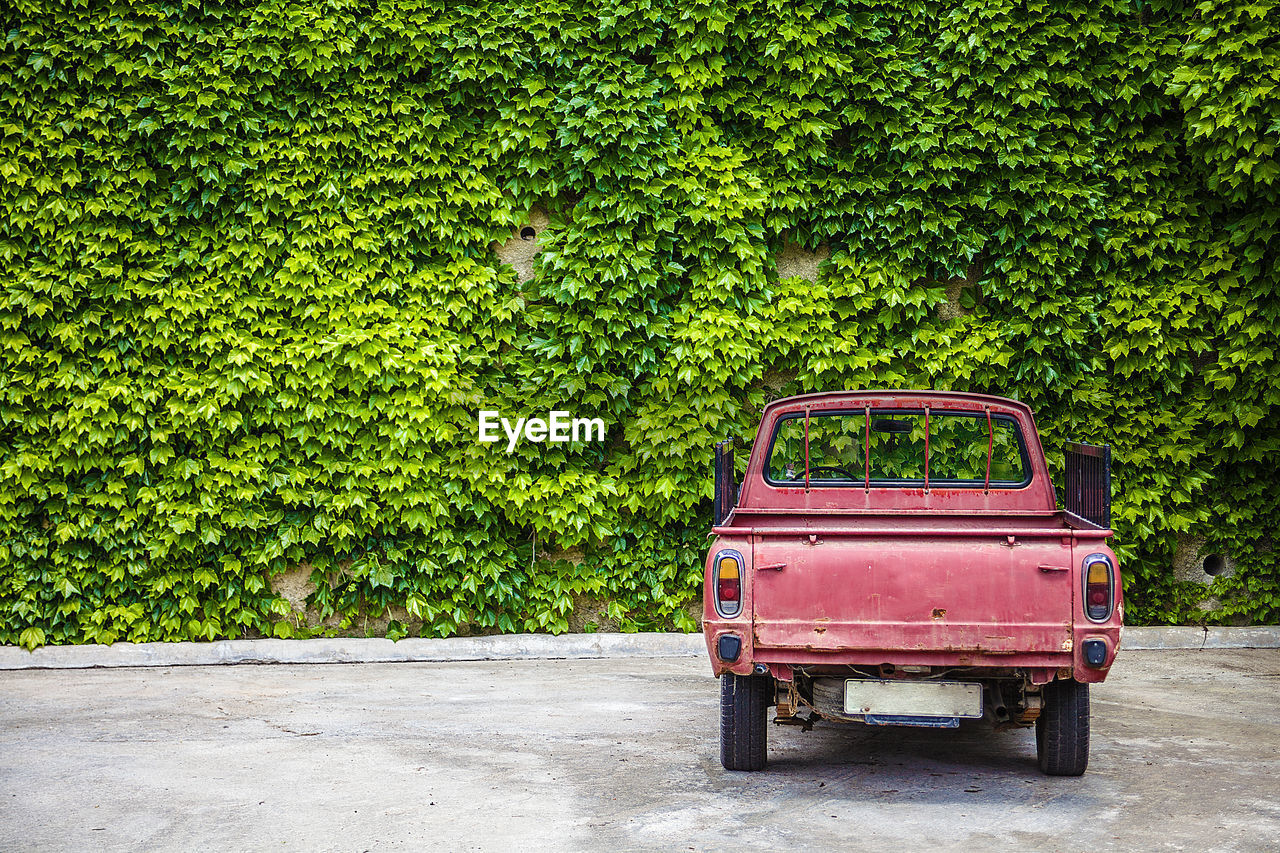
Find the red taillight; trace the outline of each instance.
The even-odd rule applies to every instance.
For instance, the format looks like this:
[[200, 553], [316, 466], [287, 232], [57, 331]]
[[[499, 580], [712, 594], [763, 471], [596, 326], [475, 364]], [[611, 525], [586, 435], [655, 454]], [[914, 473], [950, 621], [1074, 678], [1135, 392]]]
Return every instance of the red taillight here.
[[740, 601], [740, 580], [737, 578], [730, 579], [722, 578], [718, 581], [717, 592], [717, 596], [721, 602], [736, 602]]
[[714, 583], [715, 607], [718, 614], [724, 617], [735, 617], [741, 612], [742, 592], [741, 588], [742, 558], [736, 551], [726, 550], [718, 554], [715, 559]]
[[1089, 619], [1098, 622], [1106, 621], [1111, 615], [1114, 603], [1114, 572], [1109, 558], [1101, 554], [1090, 554], [1084, 561], [1085, 589], [1085, 611]]

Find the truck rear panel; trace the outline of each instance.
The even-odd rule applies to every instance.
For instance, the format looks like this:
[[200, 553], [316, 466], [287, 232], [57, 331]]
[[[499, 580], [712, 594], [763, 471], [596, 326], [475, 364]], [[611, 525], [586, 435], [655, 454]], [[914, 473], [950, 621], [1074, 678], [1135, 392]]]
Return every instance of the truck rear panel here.
[[[999, 537], [989, 534], [998, 524], [985, 524], [985, 536], [966, 536], [964, 527], [949, 530], [935, 525], [932, 530], [890, 516], [808, 532], [755, 533], [752, 537], [752, 631], [758, 656], [763, 649], [860, 650], [1003, 653], [1072, 651], [1073, 577], [1070, 532], [1036, 527]], [[1005, 519], [1005, 529], [1018, 530]]]

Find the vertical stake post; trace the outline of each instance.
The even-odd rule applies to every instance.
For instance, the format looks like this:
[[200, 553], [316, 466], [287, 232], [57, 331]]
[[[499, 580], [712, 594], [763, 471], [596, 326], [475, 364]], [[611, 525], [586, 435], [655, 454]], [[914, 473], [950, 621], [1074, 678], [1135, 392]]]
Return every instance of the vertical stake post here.
[[865, 405], [865, 432], [864, 455], [864, 491], [869, 493], [869, 453], [870, 431], [870, 407]]
[[806, 405], [805, 412], [804, 445], [805, 455], [805, 487], [806, 495], [810, 490], [810, 455], [809, 436], [810, 414], [810, 407]]
[[985, 407], [989, 441], [988, 454], [986, 464], [986, 472], [984, 482], [984, 495], [989, 493], [990, 475], [993, 452], [993, 430], [990, 407]]
[[927, 495], [930, 491], [929, 480], [930, 446], [930, 408], [926, 405], [924, 408], [926, 433], [925, 434], [924, 471], [924, 490]]

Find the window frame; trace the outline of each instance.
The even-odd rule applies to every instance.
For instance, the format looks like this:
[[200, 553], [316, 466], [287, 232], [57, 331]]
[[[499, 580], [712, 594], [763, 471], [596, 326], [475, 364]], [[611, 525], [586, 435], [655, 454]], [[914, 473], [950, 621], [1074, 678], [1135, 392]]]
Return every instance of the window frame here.
[[[1027, 488], [1033, 480], [1033, 473], [1024, 435], [1018, 420], [1010, 414], [990, 412], [991, 420], [1011, 424], [1014, 430], [1024, 477], [1021, 481], [990, 480], [987, 489], [1015, 490]], [[804, 419], [806, 411], [782, 414], [776, 422], [763, 463], [762, 477], [769, 486], [787, 488], [804, 487], [805, 480], [776, 480], [771, 477], [772, 457], [780, 431], [788, 420]], [[931, 475], [928, 480], [928, 488], [984, 489], [984, 480], [935, 479]], [[866, 479], [850, 480], [819, 479], [810, 477], [808, 487], [837, 488], [867, 488]], [[925, 488], [925, 480], [884, 479], [871, 478], [870, 488]], [[890, 417], [894, 414], [924, 416], [925, 407], [912, 408], [871, 408], [871, 417]], [[930, 417], [937, 415], [967, 417], [984, 421], [988, 413], [963, 410], [936, 408], [929, 406]], [[835, 409], [808, 413], [811, 420], [826, 417], [853, 415], [865, 419], [866, 408], [858, 409]]]

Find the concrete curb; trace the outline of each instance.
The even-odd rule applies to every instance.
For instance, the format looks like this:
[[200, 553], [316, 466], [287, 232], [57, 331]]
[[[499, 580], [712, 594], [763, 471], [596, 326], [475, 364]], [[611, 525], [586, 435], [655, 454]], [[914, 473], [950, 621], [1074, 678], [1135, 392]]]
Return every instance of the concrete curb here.
[[[235, 664], [310, 664], [626, 658], [695, 657], [706, 654], [702, 634], [654, 633], [548, 634], [505, 635], [468, 638], [387, 640], [365, 638], [226, 640], [207, 643], [188, 642], [68, 646], [45, 646], [32, 651], [0, 645], [0, 670], [218, 665]], [[1280, 626], [1257, 627], [1126, 627], [1121, 644], [1122, 651], [1215, 649], [1280, 648]]]
[[1125, 628], [1122, 635], [1120, 650], [1246, 649], [1269, 649], [1280, 648], [1280, 626], [1231, 627], [1217, 626], [1206, 627], [1157, 626]]
[[300, 664], [426, 662], [693, 656], [706, 653], [702, 634], [654, 633], [550, 634], [534, 634], [436, 639], [409, 638], [398, 641], [372, 638], [338, 638], [291, 640], [272, 639], [163, 643], [117, 643], [110, 645], [46, 646], [29, 651], [13, 646], [0, 646], [0, 670], [47, 668], [141, 667], [238, 664]]

